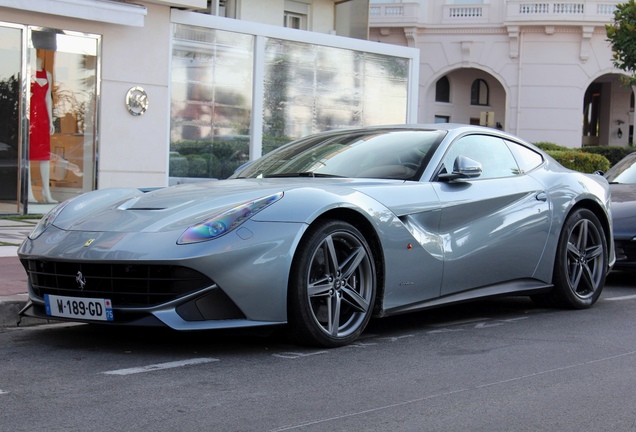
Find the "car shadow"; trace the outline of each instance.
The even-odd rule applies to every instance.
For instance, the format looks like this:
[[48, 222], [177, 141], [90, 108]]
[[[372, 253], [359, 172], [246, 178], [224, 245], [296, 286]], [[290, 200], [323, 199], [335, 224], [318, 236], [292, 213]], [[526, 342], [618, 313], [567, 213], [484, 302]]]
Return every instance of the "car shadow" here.
[[[62, 323], [46, 327], [43, 331], [26, 331], [20, 337], [57, 350], [85, 351], [105, 355], [151, 355], [162, 356], [168, 353], [178, 356], [190, 356], [195, 355], [212, 356], [243, 355], [281, 351], [293, 351], [322, 348], [301, 346], [293, 342], [287, 335], [286, 327], [282, 326], [235, 330], [208, 330], [181, 332], [165, 328], [153, 327], [124, 327], [93, 324], [74, 324]], [[451, 323], [484, 320], [503, 320], [521, 316], [531, 312], [539, 313], [546, 310], [537, 308], [528, 297], [509, 297], [485, 300], [443, 307], [389, 317], [372, 319], [360, 340], [364, 340], [370, 337], [393, 337], [398, 334], [421, 331], [429, 327], [439, 328]]]

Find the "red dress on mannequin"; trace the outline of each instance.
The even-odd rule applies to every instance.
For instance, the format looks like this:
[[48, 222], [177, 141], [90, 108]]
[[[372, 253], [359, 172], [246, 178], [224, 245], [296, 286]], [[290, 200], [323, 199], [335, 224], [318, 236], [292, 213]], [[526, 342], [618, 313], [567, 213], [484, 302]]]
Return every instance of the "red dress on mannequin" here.
[[[41, 161], [50, 159], [50, 120], [46, 102], [46, 96], [50, 84], [48, 81], [46, 70], [38, 70], [36, 73], [36, 78], [31, 84], [30, 117], [30, 135], [29, 160], [36, 160]], [[39, 84], [44, 81], [44, 85]]]

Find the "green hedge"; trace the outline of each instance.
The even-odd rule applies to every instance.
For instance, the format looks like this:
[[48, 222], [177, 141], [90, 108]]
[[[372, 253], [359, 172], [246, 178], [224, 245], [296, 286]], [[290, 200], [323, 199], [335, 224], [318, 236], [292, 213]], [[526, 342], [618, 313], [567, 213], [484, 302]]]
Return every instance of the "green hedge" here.
[[598, 171], [606, 171], [627, 155], [635, 151], [634, 147], [604, 146], [588, 146], [580, 148], [570, 148], [547, 142], [538, 142], [534, 144], [548, 153], [560, 163], [567, 167], [581, 172], [592, 173]]
[[601, 171], [606, 172], [610, 167], [610, 163], [608, 159], [602, 155], [584, 152], [577, 149], [572, 149], [568, 150], [551, 150], [545, 151], [561, 164], [567, 168], [581, 172], [588, 173], [593, 173], [597, 171]]
[[170, 176], [175, 177], [188, 177], [188, 168], [189, 164], [187, 158], [178, 156], [171, 155], [169, 161], [169, 172]]
[[[249, 155], [249, 137], [233, 137], [223, 141], [206, 141], [184, 140], [175, 142], [171, 144], [170, 170], [169, 175], [175, 177], [215, 178], [222, 179], [229, 177], [240, 166], [248, 161]], [[538, 142], [534, 144], [545, 151], [565, 167], [581, 172], [592, 173], [599, 171], [606, 171], [626, 155], [635, 151], [632, 147], [600, 146], [577, 148], [569, 148], [548, 142]], [[288, 137], [273, 137], [265, 136], [263, 140], [263, 155], [292, 140]]]
[[[170, 148], [171, 153], [169, 175], [173, 177], [185, 177], [225, 179], [234, 173], [237, 168], [249, 161], [249, 136], [232, 136], [230, 137], [220, 137], [216, 141], [181, 140], [171, 143]], [[291, 141], [291, 137], [279, 137], [263, 136], [262, 150], [263, 155]]]
[[612, 166], [629, 154], [636, 150], [632, 147], [606, 146], [589, 146], [587, 147], [583, 147], [581, 150], [588, 153], [599, 154], [607, 158]]
[[238, 167], [249, 160], [249, 137], [239, 137], [230, 137], [224, 140], [210, 141], [182, 140], [171, 143], [170, 147], [171, 155], [169, 176], [174, 177], [212, 178], [221, 179], [229, 177]]
[[562, 146], [558, 145], [554, 143], [548, 142], [535, 142], [534, 145], [547, 152], [550, 151], [565, 151], [570, 150], [572, 149]]

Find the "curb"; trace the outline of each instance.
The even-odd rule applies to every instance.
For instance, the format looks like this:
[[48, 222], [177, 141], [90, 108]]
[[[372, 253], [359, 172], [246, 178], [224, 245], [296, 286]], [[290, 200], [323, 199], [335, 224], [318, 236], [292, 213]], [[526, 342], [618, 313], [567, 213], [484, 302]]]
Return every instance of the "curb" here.
[[0, 299], [0, 328], [34, 326], [49, 323], [49, 320], [45, 320], [34, 318], [20, 317], [18, 314], [21, 309], [26, 305], [27, 301], [26, 299], [27, 295], [21, 295], [7, 296]]

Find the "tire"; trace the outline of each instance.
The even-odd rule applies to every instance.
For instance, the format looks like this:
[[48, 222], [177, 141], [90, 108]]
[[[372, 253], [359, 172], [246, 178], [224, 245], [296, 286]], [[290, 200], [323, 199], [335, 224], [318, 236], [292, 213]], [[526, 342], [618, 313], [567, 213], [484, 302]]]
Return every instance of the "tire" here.
[[594, 213], [586, 209], [576, 209], [567, 219], [560, 235], [553, 274], [554, 288], [548, 294], [534, 299], [540, 304], [575, 309], [583, 309], [591, 307], [598, 299], [603, 289], [608, 269], [608, 253], [606, 239], [602, 225]]
[[322, 221], [311, 227], [301, 242], [293, 260], [288, 290], [288, 314], [289, 330], [293, 338], [302, 344], [315, 345], [326, 347], [337, 347], [349, 344], [359, 337], [371, 318], [375, 299], [376, 285], [375, 267], [371, 249], [362, 234], [353, 226], [344, 222], [332, 220]]

